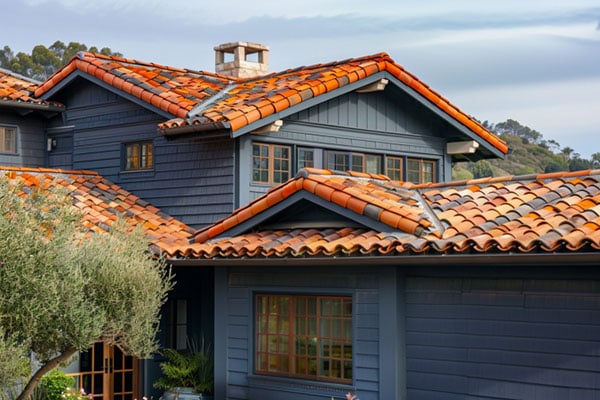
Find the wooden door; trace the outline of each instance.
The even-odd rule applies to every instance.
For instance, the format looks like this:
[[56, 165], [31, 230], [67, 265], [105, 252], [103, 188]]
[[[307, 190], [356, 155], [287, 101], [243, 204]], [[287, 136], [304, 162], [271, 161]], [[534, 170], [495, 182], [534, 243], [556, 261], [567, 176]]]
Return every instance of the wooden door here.
[[133, 400], [140, 397], [138, 393], [139, 371], [139, 360], [131, 356], [126, 356], [118, 346], [110, 346], [102, 342], [97, 342], [89, 351], [81, 354], [80, 359], [80, 372], [75, 376], [78, 376], [78, 386], [93, 396], [94, 400]]

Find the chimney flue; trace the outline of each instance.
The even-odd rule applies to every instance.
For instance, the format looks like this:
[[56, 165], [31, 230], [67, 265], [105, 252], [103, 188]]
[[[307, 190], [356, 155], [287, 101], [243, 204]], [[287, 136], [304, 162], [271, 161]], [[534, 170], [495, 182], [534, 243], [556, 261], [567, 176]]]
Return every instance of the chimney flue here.
[[[214, 47], [215, 53], [215, 70], [217, 73], [235, 77], [246, 78], [263, 75], [268, 73], [268, 55], [269, 49], [267, 46], [255, 43], [243, 42], [231, 42]], [[247, 56], [257, 54], [257, 61], [248, 61]], [[226, 54], [233, 54], [233, 61], [226, 60]]]

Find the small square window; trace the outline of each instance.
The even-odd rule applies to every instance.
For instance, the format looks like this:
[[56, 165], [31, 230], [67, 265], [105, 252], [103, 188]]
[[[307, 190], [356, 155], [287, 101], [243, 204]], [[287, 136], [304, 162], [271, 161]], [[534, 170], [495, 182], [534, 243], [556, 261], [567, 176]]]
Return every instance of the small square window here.
[[291, 172], [290, 147], [286, 146], [270, 144], [254, 143], [252, 151], [253, 162], [252, 179], [254, 183], [267, 184], [272, 184], [281, 183], [287, 181], [290, 177]]
[[0, 126], [0, 152], [5, 153], [17, 153], [17, 127]]
[[436, 178], [435, 174], [436, 168], [436, 162], [431, 160], [415, 159], [407, 159], [407, 180], [414, 183], [434, 182]]
[[153, 169], [153, 146], [151, 142], [136, 142], [134, 143], [129, 143], [125, 145], [125, 170], [129, 171]]

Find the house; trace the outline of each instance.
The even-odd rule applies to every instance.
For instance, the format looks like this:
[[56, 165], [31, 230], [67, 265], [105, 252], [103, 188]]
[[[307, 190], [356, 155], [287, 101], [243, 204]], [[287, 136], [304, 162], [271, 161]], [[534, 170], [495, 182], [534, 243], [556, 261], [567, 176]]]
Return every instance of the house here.
[[215, 282], [215, 361], [215, 397], [226, 399], [305, 399], [342, 398], [348, 391], [363, 399], [589, 399], [598, 397], [600, 340], [600, 170], [485, 179], [446, 183], [412, 184], [366, 173], [305, 169], [292, 178], [213, 225], [196, 232], [190, 245], [165, 247], [172, 264], [181, 268], [214, 268]]
[[[203, 335], [215, 343], [215, 399], [291, 398], [295, 399], [342, 398], [348, 390], [368, 399], [587, 398], [598, 395], [597, 334], [599, 238], [599, 171], [450, 182], [452, 161], [505, 157], [509, 149], [503, 141], [383, 53], [358, 58], [268, 73], [268, 47], [252, 43], [234, 42], [215, 47], [216, 73], [171, 67], [119, 57], [81, 52], [46, 82], [14, 85], [0, 79], [0, 126], [31, 148], [31, 160], [0, 153], [3, 169], [25, 182], [64, 182], [84, 202], [97, 230], [120, 210], [145, 227], [151, 244], [169, 257], [179, 279], [163, 315], [162, 345], [183, 348], [187, 336]], [[128, 361], [123, 354], [100, 343], [80, 358], [78, 370], [97, 374], [109, 389], [95, 388], [91, 393], [129, 398], [153, 394], [152, 382], [158, 373], [157, 360]], [[115, 357], [134, 368], [107, 373], [95, 371], [92, 360]], [[133, 388], [109, 387], [123, 377], [136, 377]], [[26, 131], [39, 140], [24, 140]]]
[[[33, 91], [35, 98], [63, 103], [67, 111], [52, 120], [45, 133], [54, 145], [49, 153], [46, 167], [96, 171], [104, 177], [135, 193], [174, 217], [195, 228], [206, 226], [263, 193], [271, 186], [286, 181], [304, 166], [385, 174], [393, 178], [417, 182], [450, 180], [452, 161], [502, 157], [508, 152], [506, 144], [470, 117], [400, 66], [385, 53], [325, 64], [302, 67], [268, 74], [268, 47], [253, 43], [233, 42], [215, 47], [216, 73], [177, 68], [123, 58], [83, 52]], [[248, 61], [254, 53], [259, 61]]]
[[0, 69], [0, 165], [9, 166], [22, 166], [43, 167], [46, 163], [46, 149], [53, 144], [47, 142], [44, 137], [44, 131], [49, 119], [58, 115], [66, 109], [59, 103], [42, 100], [34, 97], [33, 94], [39, 83], [7, 70]]

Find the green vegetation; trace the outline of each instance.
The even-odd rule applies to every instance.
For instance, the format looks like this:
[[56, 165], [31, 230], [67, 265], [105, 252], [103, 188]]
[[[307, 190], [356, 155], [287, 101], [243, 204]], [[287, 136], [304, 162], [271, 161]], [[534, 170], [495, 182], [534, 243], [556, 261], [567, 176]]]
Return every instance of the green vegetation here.
[[94, 46], [89, 48], [84, 44], [76, 42], [71, 42], [67, 45], [60, 41], [55, 41], [51, 46], [37, 45], [32, 49], [31, 54], [20, 52], [16, 54], [11, 50], [9, 46], [4, 46], [0, 51], [0, 67], [39, 81], [44, 81], [60, 68], [68, 63], [71, 58], [79, 51], [88, 51], [107, 55], [122, 56], [121, 53], [114, 52], [109, 48], [103, 48], [99, 49]]
[[[44, 189], [43, 193], [27, 187], [23, 188], [3, 177], [0, 181], [0, 329], [0, 392], [15, 390], [19, 379], [23, 379], [23, 389], [18, 396], [19, 400], [28, 399], [42, 377], [56, 367], [68, 363], [77, 352], [89, 349], [95, 341], [102, 340], [111, 345], [119, 345], [126, 353], [142, 358], [148, 357], [159, 348], [156, 339], [160, 309], [173, 285], [172, 278], [163, 260], [156, 260], [149, 254], [148, 243], [140, 230], [130, 230], [123, 221], [117, 221], [108, 233], [93, 233], [83, 226], [80, 213], [72, 205], [70, 196], [58, 190]], [[31, 355], [35, 356], [36, 362], [31, 364]]]
[[573, 171], [594, 168], [600, 168], [600, 152], [592, 154], [590, 159], [584, 159], [570, 147], [561, 148], [560, 144], [554, 140], [544, 140], [543, 135], [537, 131], [525, 126], [514, 120], [510, 119], [504, 122], [496, 124], [483, 123], [483, 125], [507, 142], [510, 152], [504, 160], [493, 159], [480, 161], [475, 163], [460, 162], [455, 164], [453, 168], [452, 179], [458, 180], [494, 176], [515, 175], [536, 174], [560, 171]]

